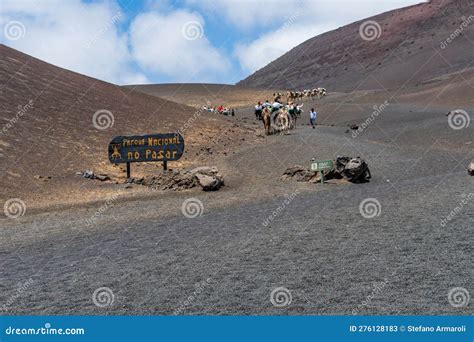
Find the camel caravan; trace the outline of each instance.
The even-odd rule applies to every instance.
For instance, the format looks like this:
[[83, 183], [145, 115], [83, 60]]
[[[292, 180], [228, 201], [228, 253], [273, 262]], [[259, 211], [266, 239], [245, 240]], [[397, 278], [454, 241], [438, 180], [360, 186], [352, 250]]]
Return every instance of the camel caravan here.
[[296, 101], [306, 98], [313, 100], [316, 98], [320, 99], [326, 95], [326, 88], [316, 88], [311, 90], [295, 91], [288, 91], [286, 95], [287, 99], [287, 105], [282, 105], [282, 97], [285, 95], [281, 93], [273, 93], [273, 104], [266, 101], [264, 103], [258, 102], [255, 108], [255, 113], [257, 120], [262, 120], [264, 125], [265, 134], [269, 135], [275, 132], [279, 132], [283, 134], [296, 127], [296, 122], [303, 112], [303, 104], [298, 104]]
[[315, 98], [320, 99], [325, 96], [327, 92], [325, 88], [316, 88], [312, 89], [306, 89], [302, 91], [288, 91], [287, 93], [287, 97], [288, 101], [296, 100], [305, 98], [309, 98], [312, 100], [317, 99]]

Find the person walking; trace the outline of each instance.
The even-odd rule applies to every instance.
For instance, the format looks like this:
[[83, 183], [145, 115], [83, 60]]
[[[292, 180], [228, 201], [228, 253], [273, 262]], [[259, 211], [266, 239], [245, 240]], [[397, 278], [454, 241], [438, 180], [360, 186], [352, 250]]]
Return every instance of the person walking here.
[[263, 109], [261, 104], [259, 101], [255, 107], [255, 115], [257, 120], [261, 120], [262, 114], [262, 109]]
[[315, 129], [316, 122], [317, 116], [317, 112], [313, 109], [315, 108], [311, 108], [310, 113], [310, 123], [313, 129]]

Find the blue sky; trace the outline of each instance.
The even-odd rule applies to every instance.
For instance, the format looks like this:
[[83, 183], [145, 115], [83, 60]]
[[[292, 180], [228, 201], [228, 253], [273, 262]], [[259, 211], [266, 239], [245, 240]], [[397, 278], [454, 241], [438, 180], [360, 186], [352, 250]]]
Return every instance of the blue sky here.
[[1, 0], [0, 7], [1, 43], [56, 65], [97, 78], [118, 84], [193, 82], [236, 83], [300, 43], [314, 36], [364, 18], [389, 10], [418, 3], [423, 0], [368, 0], [364, 1], [346, 0], [212, 0], [156, 0]]

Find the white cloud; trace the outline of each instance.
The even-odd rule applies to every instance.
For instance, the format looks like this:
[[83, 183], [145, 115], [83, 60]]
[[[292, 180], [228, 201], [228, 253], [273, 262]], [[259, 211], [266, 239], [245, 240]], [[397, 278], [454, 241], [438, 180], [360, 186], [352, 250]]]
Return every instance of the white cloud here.
[[[420, 0], [403, 0], [362, 2], [358, 0], [330, 1], [290, 0], [273, 0], [252, 2], [239, 0], [239, 8], [236, 10], [236, 2], [217, 1], [216, 5], [225, 15], [229, 15], [228, 19], [239, 27], [248, 29], [255, 25], [270, 25], [278, 23], [278, 27], [274, 30], [262, 34], [248, 43], [236, 43], [234, 53], [237, 58], [243, 70], [247, 72], [253, 72], [263, 67], [296, 46], [310, 38], [353, 22], [393, 9], [415, 4], [421, 2]], [[261, 17], [267, 18], [267, 15], [274, 19], [271, 23]], [[243, 20], [237, 19], [247, 12], [247, 18]], [[200, 6], [210, 6], [209, 2], [205, 1]], [[274, 14], [277, 9], [278, 13]]]
[[229, 71], [230, 65], [227, 59], [210, 43], [205, 34], [205, 24], [203, 18], [198, 14], [183, 10], [179, 10], [163, 15], [156, 12], [150, 12], [138, 15], [133, 21], [130, 28], [131, 43], [133, 56], [139, 65], [145, 70], [149, 72], [166, 75], [177, 81], [190, 82], [196, 81], [207, 82], [218, 79], [216, 75], [221, 75]]
[[[134, 71], [131, 66], [131, 57], [128, 50], [128, 39], [126, 34], [121, 34], [118, 29], [118, 24], [125, 16], [113, 2], [90, 3], [83, 3], [79, 0], [58, 1], [58, 0], [30, 1], [1, 0], [0, 15], [2, 19], [2, 40], [6, 45], [58, 66], [104, 80], [121, 84], [126, 84], [133, 80], [147, 81], [146, 76]], [[4, 32], [5, 25], [14, 20], [21, 22], [24, 28], [24, 36], [17, 40], [11, 40]]]
[[358, 19], [362, 19], [389, 10], [428, 1], [426, 0], [387, 0], [381, 1], [373, 0], [369, 1], [351, 0], [186, 0], [188, 5], [203, 9], [206, 13], [213, 14], [218, 18], [232, 24], [237, 28], [243, 30], [259, 27], [280, 27], [289, 17], [300, 15], [303, 21], [321, 24], [329, 22], [340, 24], [347, 24]]
[[235, 56], [237, 57], [243, 70], [252, 73], [281, 56], [292, 48], [311, 38], [329, 30], [330, 26], [311, 24], [299, 25], [295, 25], [283, 26], [278, 30], [265, 34], [248, 44], [237, 44], [234, 51]]
[[[232, 67], [227, 55], [212, 45], [206, 35], [204, 17], [190, 9], [201, 10], [207, 20], [217, 20], [225, 23], [224, 27], [235, 37], [228, 24], [241, 32], [235, 43], [234, 56], [246, 72], [252, 72], [264, 66], [303, 41], [326, 31], [381, 12], [418, 2], [417, 0], [394, 0], [378, 1], [338, 0], [328, 1], [300, 0], [184, 0], [189, 8], [177, 10], [175, 3], [170, 0], [157, 1], [146, 0], [144, 6], [146, 13], [139, 14], [133, 19], [127, 33], [120, 30], [126, 27], [126, 13], [121, 12], [116, 0], [101, 0], [97, 2], [83, 2], [79, 0], [20, 0], [0, 0], [0, 37], [2, 42], [9, 46], [61, 67], [118, 84], [149, 83], [149, 77], [164, 76], [173, 81], [199, 82], [212, 81], [222, 82], [230, 73]], [[19, 39], [13, 40], [5, 36], [5, 26], [13, 21], [19, 21], [24, 28]], [[194, 23], [188, 33], [198, 33], [198, 39], [186, 39], [183, 35], [183, 26], [187, 23]]]
[[270, 25], [277, 26], [283, 22], [285, 17], [292, 15], [292, 12], [298, 11], [298, 0], [187, 0], [187, 5], [195, 6], [202, 9], [207, 13], [213, 13], [221, 20], [225, 19], [229, 23], [233, 24], [238, 29], [247, 30], [256, 27], [264, 27]]

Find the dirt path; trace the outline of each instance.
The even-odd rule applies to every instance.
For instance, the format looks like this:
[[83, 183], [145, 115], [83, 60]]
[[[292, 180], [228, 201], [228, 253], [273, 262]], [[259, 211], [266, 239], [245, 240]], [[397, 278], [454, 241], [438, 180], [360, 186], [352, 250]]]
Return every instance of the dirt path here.
[[[466, 175], [465, 166], [474, 155], [463, 147], [473, 136], [463, 132], [449, 132], [437, 138], [450, 141], [445, 145], [430, 140], [446, 124], [436, 117], [398, 128], [387, 115], [387, 122], [382, 119], [367, 134], [354, 139], [341, 127], [318, 127], [315, 131], [304, 125], [287, 136], [271, 136], [256, 144], [252, 142], [219, 165], [224, 172], [228, 186], [218, 193], [183, 192], [143, 201], [118, 201], [88, 223], [103, 206], [29, 216], [14, 220], [2, 219], [1, 260], [2, 276], [0, 301], [8, 313], [76, 314], [351, 314], [355, 309], [361, 314], [472, 314], [472, 306], [455, 308], [449, 304], [447, 296], [451, 288], [462, 287], [472, 292], [472, 208], [473, 178]], [[373, 180], [363, 185], [310, 185], [277, 180], [284, 169], [295, 164], [308, 164], [311, 157], [324, 159], [338, 155], [362, 155], [372, 168]], [[113, 305], [103, 308], [95, 306], [92, 300], [93, 291], [100, 287], [109, 287], [114, 295]], [[291, 304], [277, 308], [270, 301], [271, 291], [284, 286], [291, 294]], [[192, 218], [183, 215], [182, 204], [192, 197], [202, 202], [202, 215]], [[359, 206], [365, 199], [376, 199], [378, 216], [368, 219], [361, 215]], [[461, 211], [444, 225], [441, 221], [463, 202]], [[425, 142], [413, 145], [414, 138]], [[458, 150], [450, 148], [451, 144], [461, 146]]]

